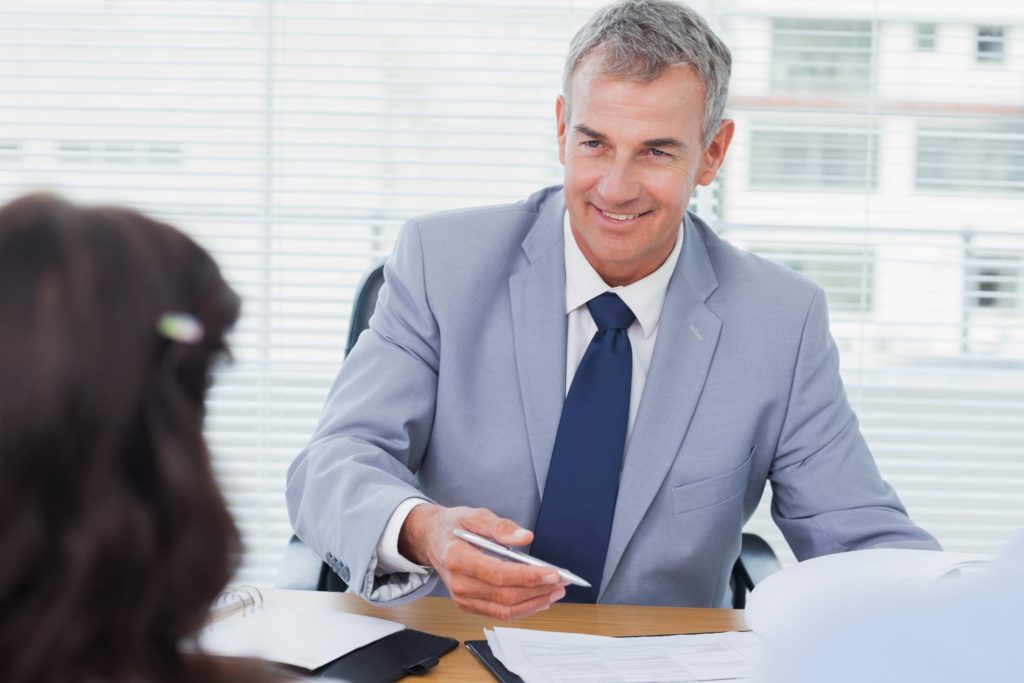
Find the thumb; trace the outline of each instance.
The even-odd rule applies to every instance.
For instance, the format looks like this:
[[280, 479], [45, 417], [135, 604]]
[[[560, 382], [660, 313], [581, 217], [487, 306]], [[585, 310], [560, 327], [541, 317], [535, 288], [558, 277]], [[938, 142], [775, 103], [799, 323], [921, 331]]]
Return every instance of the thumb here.
[[532, 532], [521, 527], [510, 519], [501, 518], [486, 510], [481, 510], [479, 513], [463, 519], [462, 526], [477, 534], [494, 540], [506, 546], [520, 546], [529, 544], [533, 539]]
[[500, 543], [509, 546], [521, 546], [529, 544], [533, 539], [533, 532], [521, 527], [513, 521], [505, 518], [497, 518], [493, 524], [492, 537]]

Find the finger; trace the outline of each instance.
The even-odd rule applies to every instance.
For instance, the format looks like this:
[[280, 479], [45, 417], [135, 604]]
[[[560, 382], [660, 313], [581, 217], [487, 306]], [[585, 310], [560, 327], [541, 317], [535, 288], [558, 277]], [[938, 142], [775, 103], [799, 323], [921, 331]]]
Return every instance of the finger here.
[[561, 576], [554, 569], [532, 566], [512, 561], [500, 560], [489, 555], [466, 542], [462, 541], [452, 547], [446, 558], [446, 564], [450, 571], [474, 577], [487, 584], [500, 587], [533, 587], [559, 585], [562, 581]]
[[460, 520], [462, 527], [471, 532], [493, 539], [502, 544], [509, 546], [520, 546], [529, 544], [533, 539], [532, 532], [521, 527], [513, 521], [508, 519], [499, 517], [489, 510], [481, 508], [474, 513]]
[[475, 598], [464, 598], [456, 600], [456, 604], [463, 609], [482, 614], [506, 621], [531, 615], [550, 607], [551, 601], [548, 597], [543, 596], [512, 606], [502, 605]]
[[452, 596], [480, 599], [503, 605], [512, 606], [541, 597], [546, 597], [551, 602], [564, 596], [564, 589], [559, 585], [546, 585], [535, 587], [525, 587], [511, 586], [501, 587], [486, 583], [468, 575], [457, 574], [450, 577], [448, 588]]

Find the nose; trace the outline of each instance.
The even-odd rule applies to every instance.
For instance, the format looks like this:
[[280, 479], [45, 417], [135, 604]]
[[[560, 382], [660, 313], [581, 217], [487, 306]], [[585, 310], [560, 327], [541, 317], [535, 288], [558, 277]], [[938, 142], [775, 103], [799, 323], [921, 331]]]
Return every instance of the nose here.
[[602, 200], [607, 204], [604, 208], [615, 208], [628, 204], [639, 197], [640, 191], [640, 185], [630, 162], [623, 159], [616, 159], [605, 169], [599, 182], [597, 188]]

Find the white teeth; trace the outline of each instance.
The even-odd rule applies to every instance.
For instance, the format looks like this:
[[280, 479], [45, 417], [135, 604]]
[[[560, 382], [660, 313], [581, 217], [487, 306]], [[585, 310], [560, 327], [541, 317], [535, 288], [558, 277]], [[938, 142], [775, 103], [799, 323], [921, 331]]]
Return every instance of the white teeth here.
[[613, 214], [605, 211], [601, 211], [604, 215], [615, 220], [623, 221], [632, 219], [638, 217], [641, 213], [629, 214]]

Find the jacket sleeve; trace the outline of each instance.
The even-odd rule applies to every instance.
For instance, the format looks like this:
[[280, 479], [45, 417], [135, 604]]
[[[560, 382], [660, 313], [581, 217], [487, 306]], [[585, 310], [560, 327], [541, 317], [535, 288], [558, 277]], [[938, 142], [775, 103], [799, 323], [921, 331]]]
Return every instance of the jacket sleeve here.
[[877, 547], [940, 549], [938, 542], [932, 536], [912, 522], [893, 488], [883, 480], [859, 428], [857, 420], [848, 402], [839, 373], [839, 356], [828, 327], [828, 313], [823, 293], [819, 288], [810, 302], [794, 366], [787, 408], [776, 453], [769, 474], [773, 491], [772, 514], [798, 559], [855, 549]]
[[436, 573], [375, 575], [377, 544], [393, 511], [409, 497], [427, 498], [416, 487], [416, 476], [431, 433], [436, 399], [439, 333], [426, 290], [420, 234], [415, 221], [402, 227], [392, 256], [385, 265], [385, 282], [369, 325], [347, 357], [331, 389], [313, 438], [288, 469], [286, 495], [290, 518], [297, 535], [322, 558], [361, 596], [373, 602], [398, 604], [427, 594], [438, 583]]

